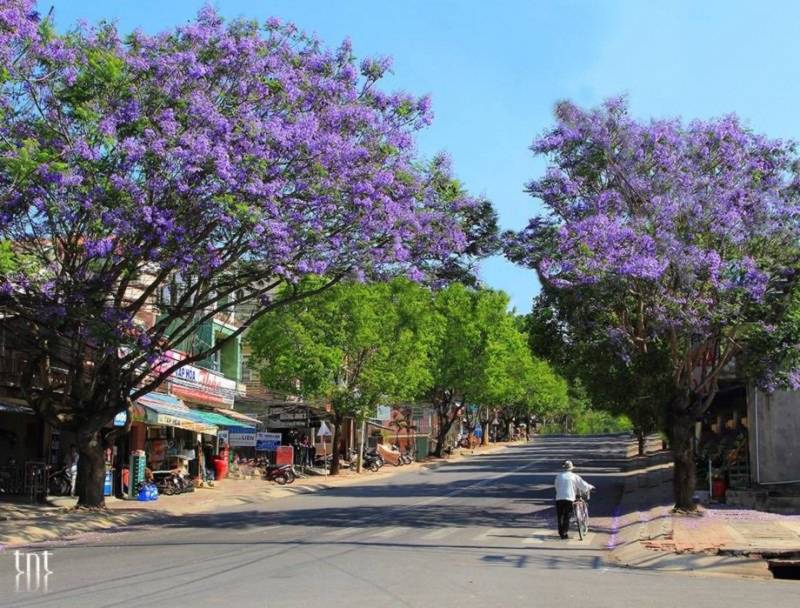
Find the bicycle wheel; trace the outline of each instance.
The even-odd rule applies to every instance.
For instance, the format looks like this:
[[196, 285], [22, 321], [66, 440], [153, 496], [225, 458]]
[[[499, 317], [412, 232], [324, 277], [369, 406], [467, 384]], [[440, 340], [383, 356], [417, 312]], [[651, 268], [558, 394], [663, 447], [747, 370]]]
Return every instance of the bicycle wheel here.
[[582, 540], [586, 534], [588, 529], [586, 506], [582, 500], [575, 503], [574, 508], [576, 526], [578, 533], [579, 539]]

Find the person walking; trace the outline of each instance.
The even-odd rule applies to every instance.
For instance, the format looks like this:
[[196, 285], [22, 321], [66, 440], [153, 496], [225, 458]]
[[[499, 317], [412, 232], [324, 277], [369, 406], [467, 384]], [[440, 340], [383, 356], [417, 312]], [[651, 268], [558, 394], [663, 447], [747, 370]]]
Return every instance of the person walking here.
[[75, 444], [71, 444], [68, 454], [66, 455], [65, 462], [66, 471], [69, 478], [71, 488], [70, 491], [70, 496], [75, 496], [78, 470], [79, 453]]
[[568, 538], [570, 519], [573, 509], [573, 504], [579, 494], [586, 494], [596, 488], [583, 480], [580, 476], [573, 472], [574, 466], [570, 460], [565, 460], [562, 465], [562, 472], [557, 475], [554, 483], [556, 495], [556, 510], [559, 536], [563, 539]]

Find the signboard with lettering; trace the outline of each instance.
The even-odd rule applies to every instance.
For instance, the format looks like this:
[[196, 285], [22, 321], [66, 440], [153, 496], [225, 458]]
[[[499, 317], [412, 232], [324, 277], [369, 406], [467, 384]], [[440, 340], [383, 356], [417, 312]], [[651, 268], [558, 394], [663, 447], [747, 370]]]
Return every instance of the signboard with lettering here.
[[281, 444], [282, 438], [281, 433], [257, 432], [256, 435], [256, 444], [255, 442], [256, 451], [276, 451]]
[[[202, 404], [217, 406], [233, 406], [237, 385], [236, 381], [228, 379], [221, 374], [189, 364], [174, 371], [168, 379], [169, 388], [171, 393], [186, 400]], [[163, 357], [163, 361], [154, 365], [153, 370], [155, 374], [160, 373], [184, 358], [185, 354], [179, 351], [167, 351]]]
[[308, 427], [308, 409], [303, 406], [273, 406], [268, 409], [266, 423], [267, 428], [274, 429], [303, 428]]
[[256, 434], [255, 430], [233, 427], [229, 429], [229, 445], [232, 447], [255, 447], [256, 443]]
[[127, 409], [123, 411], [116, 414], [113, 420], [113, 427], [123, 427], [126, 425], [128, 418], [128, 414]]

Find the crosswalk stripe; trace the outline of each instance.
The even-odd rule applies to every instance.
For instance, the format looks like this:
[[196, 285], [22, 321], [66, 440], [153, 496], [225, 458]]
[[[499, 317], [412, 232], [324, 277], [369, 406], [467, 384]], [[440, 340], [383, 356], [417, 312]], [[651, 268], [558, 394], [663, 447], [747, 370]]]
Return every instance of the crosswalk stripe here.
[[374, 534], [373, 533], [372, 537], [379, 538], [388, 538], [400, 535], [409, 530], [411, 528], [405, 527], [393, 527]]
[[502, 532], [502, 529], [494, 528], [490, 528], [475, 536], [471, 539], [476, 541], [481, 540], [487, 540], [490, 536], [494, 536], [498, 535], [498, 533]]
[[362, 529], [354, 527], [346, 527], [333, 530], [324, 534], [324, 536], [329, 537], [340, 537], [349, 535], [354, 534]]
[[440, 539], [453, 533], [458, 532], [459, 528], [445, 527], [444, 528], [438, 529], [428, 533], [420, 537], [423, 539]]
[[545, 528], [536, 528], [531, 530], [530, 535], [521, 542], [527, 544], [540, 544], [547, 540], [548, 541], [553, 540], [558, 538], [556, 533], [553, 530]]
[[586, 535], [585, 535], [583, 540], [580, 540], [576, 534], [571, 536], [567, 544], [572, 545], [589, 545], [592, 541], [596, 534], [597, 533], [590, 532]]

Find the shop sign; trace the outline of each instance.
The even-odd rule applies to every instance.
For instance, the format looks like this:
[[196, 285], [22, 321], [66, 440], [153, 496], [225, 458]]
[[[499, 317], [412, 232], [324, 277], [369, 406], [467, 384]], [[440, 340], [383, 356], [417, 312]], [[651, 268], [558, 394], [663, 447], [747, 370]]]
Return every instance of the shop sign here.
[[229, 445], [232, 447], [254, 447], [256, 444], [256, 431], [248, 432], [235, 432], [231, 431], [229, 434]]
[[128, 418], [128, 413], [125, 409], [125, 411], [120, 412], [114, 417], [113, 422], [113, 427], [123, 427], [126, 425]]
[[229, 445], [229, 431], [226, 429], [220, 429], [217, 436], [218, 440], [218, 445]]
[[382, 421], [387, 421], [391, 419], [391, 412], [392, 408], [388, 405], [378, 405], [377, 408], [375, 419]]
[[[172, 373], [168, 381], [173, 394], [189, 401], [211, 405], [233, 406], [237, 385], [236, 381], [228, 379], [221, 375], [206, 369], [191, 365], [187, 365]], [[153, 370], [157, 373], [185, 357], [183, 353], [176, 351], [167, 351], [165, 356], [168, 361], [155, 366]]]
[[292, 465], [294, 461], [293, 448], [292, 446], [282, 446], [277, 448], [275, 462], [276, 465]]
[[308, 410], [304, 407], [269, 407], [266, 423], [267, 427], [276, 429], [289, 428], [303, 428], [308, 426]]
[[276, 451], [281, 444], [282, 440], [282, 435], [279, 433], [261, 432], [257, 432], [255, 444], [256, 451]]

